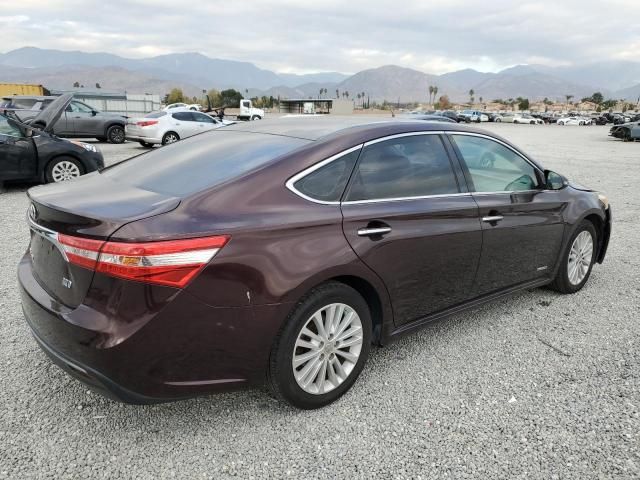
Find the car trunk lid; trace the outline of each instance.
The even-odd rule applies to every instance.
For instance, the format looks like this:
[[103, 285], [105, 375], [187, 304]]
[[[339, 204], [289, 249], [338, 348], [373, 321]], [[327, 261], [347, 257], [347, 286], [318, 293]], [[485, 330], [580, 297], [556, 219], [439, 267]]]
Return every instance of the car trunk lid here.
[[31, 237], [29, 248], [34, 273], [41, 286], [57, 301], [71, 308], [77, 307], [85, 297], [93, 279], [94, 271], [90, 266], [85, 267], [69, 262], [69, 240], [76, 238], [106, 241], [112, 233], [127, 223], [170, 211], [178, 206], [181, 199], [110, 181], [94, 173], [77, 181], [32, 188], [28, 193], [31, 203], [28, 214]]

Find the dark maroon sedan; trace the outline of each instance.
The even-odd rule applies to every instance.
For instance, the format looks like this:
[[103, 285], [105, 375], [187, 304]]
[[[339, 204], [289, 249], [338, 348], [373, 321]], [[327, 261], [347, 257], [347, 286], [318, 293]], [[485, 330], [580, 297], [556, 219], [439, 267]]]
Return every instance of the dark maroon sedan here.
[[225, 127], [129, 160], [65, 184], [33, 188], [29, 191], [31, 242], [18, 270], [25, 316], [40, 346], [66, 371], [104, 393], [124, 401], [138, 403], [163, 401], [267, 382], [278, 396], [300, 408], [316, 408], [336, 400], [352, 386], [365, 364], [371, 343], [382, 344], [425, 323], [522, 289], [546, 285], [566, 294], [579, 291], [588, 279], [593, 265], [604, 260], [611, 228], [611, 210], [605, 197], [545, 169], [505, 140], [482, 131], [452, 124], [402, 121], [350, 125], [327, 117], [282, 119]]

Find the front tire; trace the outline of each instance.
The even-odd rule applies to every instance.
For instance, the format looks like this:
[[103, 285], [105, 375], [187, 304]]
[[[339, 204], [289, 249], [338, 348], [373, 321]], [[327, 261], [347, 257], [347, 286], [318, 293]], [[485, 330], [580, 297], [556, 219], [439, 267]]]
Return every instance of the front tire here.
[[250, 120], [252, 121], [259, 120], [262, 118], [258, 115], [253, 115]]
[[81, 176], [84, 172], [84, 168], [78, 160], [70, 157], [58, 157], [49, 162], [45, 171], [45, 179], [47, 183], [56, 183], [71, 180]]
[[313, 409], [322, 407], [335, 401], [353, 385], [366, 363], [371, 343], [372, 322], [368, 305], [359, 293], [349, 286], [336, 282], [329, 282], [313, 289], [298, 303], [287, 319], [272, 348], [269, 369], [269, 384], [275, 395], [295, 407], [303, 409]]
[[107, 130], [106, 134], [109, 142], [115, 144], [120, 144], [124, 143], [125, 139], [125, 132], [123, 126], [119, 125], [111, 125]]
[[593, 223], [587, 220], [583, 220], [577, 227], [571, 237], [560, 259], [561, 263], [554, 281], [550, 284], [550, 288], [564, 294], [570, 294], [575, 293], [582, 289], [588, 280], [596, 257], [597, 249], [597, 233]]

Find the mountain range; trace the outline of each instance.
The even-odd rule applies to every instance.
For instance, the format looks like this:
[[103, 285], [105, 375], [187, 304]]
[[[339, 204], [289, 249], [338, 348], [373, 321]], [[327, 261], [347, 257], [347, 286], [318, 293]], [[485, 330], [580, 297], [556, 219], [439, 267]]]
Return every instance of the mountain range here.
[[640, 95], [640, 62], [612, 61], [573, 66], [519, 65], [494, 73], [465, 69], [438, 75], [429, 74], [414, 69], [390, 65], [364, 70], [351, 75], [335, 72], [325, 72], [301, 75], [275, 72], [257, 67], [253, 63], [211, 58], [199, 53], [178, 53], [139, 59], [126, 58], [108, 53], [93, 53], [24, 47], [0, 55], [0, 82], [19, 82], [43, 84], [51, 89], [70, 89], [76, 81], [90, 88], [98, 83], [106, 90], [125, 90], [130, 92], [164, 94], [174, 87], [180, 87], [189, 95], [199, 96], [203, 89], [215, 88], [219, 89], [234, 88], [250, 95], [270, 95], [286, 98], [305, 98], [318, 96], [320, 89], [327, 88], [327, 97], [335, 97], [335, 93], [349, 91], [351, 97], [364, 91], [371, 100], [396, 102], [427, 101], [429, 85], [438, 86], [438, 96], [446, 94], [454, 101], [468, 101], [470, 90], [474, 90], [476, 99], [514, 98], [521, 96], [534, 100], [546, 97], [560, 100], [571, 94], [576, 100], [600, 90], [605, 97], [635, 101]]

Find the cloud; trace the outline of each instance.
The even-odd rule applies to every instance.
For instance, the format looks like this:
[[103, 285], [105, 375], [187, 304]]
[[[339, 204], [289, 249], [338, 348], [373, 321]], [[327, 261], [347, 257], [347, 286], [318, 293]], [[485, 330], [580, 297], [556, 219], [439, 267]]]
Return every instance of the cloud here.
[[472, 2], [459, 0], [426, 1], [354, 0], [349, 2], [330, 0], [316, 3], [282, 0], [247, 2], [201, 2], [181, 4], [166, 0], [97, 1], [59, 0], [37, 1], [25, 0], [4, 6], [0, 22], [3, 33], [2, 48], [6, 51], [26, 45], [51, 48], [104, 51], [133, 58], [166, 53], [194, 51], [213, 57], [249, 61], [261, 67], [287, 72], [338, 71], [349, 73], [386, 64], [398, 64], [436, 74], [467, 67], [493, 71], [519, 63], [541, 63], [560, 65], [610, 59], [640, 60], [638, 23], [629, 20], [640, 16], [640, 3], [628, 0], [609, 0], [604, 15], [602, 1], [557, 0]]

